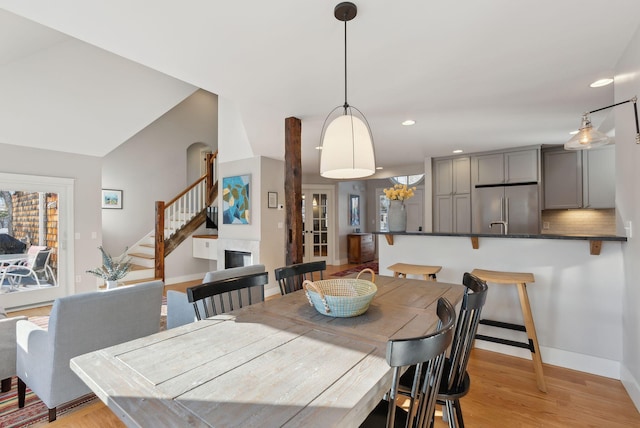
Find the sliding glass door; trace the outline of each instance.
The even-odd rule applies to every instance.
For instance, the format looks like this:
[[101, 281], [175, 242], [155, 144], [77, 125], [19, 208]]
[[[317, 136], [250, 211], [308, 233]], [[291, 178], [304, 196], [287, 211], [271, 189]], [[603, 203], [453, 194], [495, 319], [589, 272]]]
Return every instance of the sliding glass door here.
[[68, 294], [72, 288], [71, 280], [73, 269], [72, 211], [73, 203], [73, 180], [61, 178], [18, 175], [0, 173], [0, 294], [3, 306], [10, 308], [33, 306], [51, 301], [57, 297]]

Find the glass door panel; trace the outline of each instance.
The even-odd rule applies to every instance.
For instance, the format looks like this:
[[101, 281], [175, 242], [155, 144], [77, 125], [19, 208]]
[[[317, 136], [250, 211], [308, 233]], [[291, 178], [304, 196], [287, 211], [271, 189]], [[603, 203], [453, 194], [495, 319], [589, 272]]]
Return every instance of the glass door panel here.
[[303, 193], [302, 200], [303, 232], [303, 248], [304, 262], [328, 260], [329, 255], [330, 235], [329, 206], [329, 198], [327, 193], [321, 191]]

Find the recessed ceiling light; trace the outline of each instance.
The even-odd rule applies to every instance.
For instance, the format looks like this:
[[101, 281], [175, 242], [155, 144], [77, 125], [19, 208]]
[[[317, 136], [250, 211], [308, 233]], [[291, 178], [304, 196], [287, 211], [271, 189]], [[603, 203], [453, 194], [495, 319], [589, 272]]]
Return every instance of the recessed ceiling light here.
[[612, 78], [603, 78], [605, 79], [600, 79], [590, 84], [590, 87], [594, 88], [599, 87], [605, 86], [610, 84], [613, 83], [614, 79]]
[[454, 155], [455, 154], [461, 153], [464, 151], [460, 149], [455, 149], [457, 150], [453, 150]]
[[383, 170], [383, 167], [382, 166], [378, 166], [377, 165], [376, 170]]
[[402, 125], [406, 126], [410, 126], [415, 124], [416, 123], [415, 120], [414, 120], [409, 119], [404, 121], [403, 120]]
[[576, 130], [569, 132], [570, 135], [574, 135], [578, 133], [579, 131], [577, 130]]
[[316, 146], [315, 149], [318, 150], [322, 150], [322, 146]]

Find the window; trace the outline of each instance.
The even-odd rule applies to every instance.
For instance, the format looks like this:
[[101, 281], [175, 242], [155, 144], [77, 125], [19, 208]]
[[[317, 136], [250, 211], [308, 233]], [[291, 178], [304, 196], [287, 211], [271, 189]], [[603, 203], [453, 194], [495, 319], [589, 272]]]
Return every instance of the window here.
[[413, 175], [401, 176], [391, 177], [390, 180], [393, 184], [401, 184], [409, 186], [413, 186], [418, 184], [422, 182], [424, 178], [424, 174], [416, 174], [418, 175]]

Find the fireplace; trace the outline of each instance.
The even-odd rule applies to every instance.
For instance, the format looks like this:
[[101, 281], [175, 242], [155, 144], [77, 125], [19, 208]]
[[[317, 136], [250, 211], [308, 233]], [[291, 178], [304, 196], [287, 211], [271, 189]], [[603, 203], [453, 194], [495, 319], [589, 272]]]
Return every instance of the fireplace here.
[[239, 267], [247, 266], [252, 264], [252, 254], [249, 252], [229, 250], [225, 250], [225, 269]]

